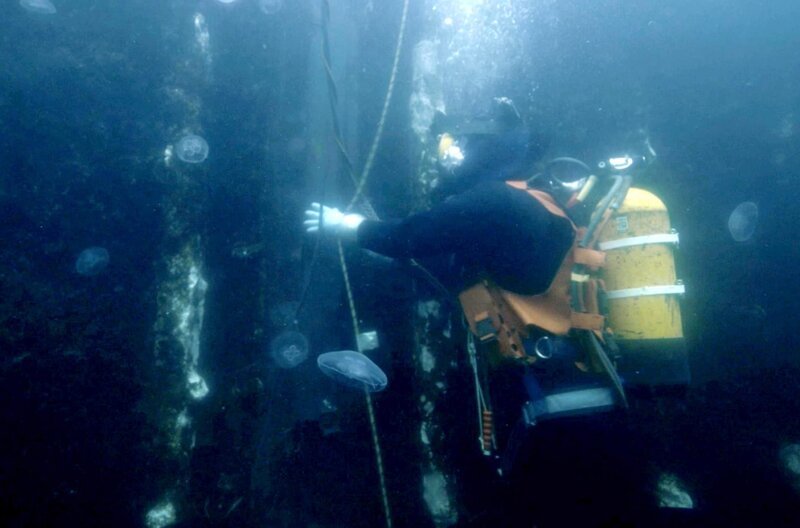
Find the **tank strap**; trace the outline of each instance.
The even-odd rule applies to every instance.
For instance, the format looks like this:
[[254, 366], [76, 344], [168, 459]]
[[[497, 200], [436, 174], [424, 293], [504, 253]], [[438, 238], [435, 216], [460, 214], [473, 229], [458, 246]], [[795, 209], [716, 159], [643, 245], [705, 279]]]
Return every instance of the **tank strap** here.
[[677, 247], [679, 243], [679, 234], [674, 230], [669, 233], [662, 233], [612, 240], [600, 243], [599, 246], [602, 250], [607, 251], [636, 246], [642, 246], [650, 244], [670, 244]]

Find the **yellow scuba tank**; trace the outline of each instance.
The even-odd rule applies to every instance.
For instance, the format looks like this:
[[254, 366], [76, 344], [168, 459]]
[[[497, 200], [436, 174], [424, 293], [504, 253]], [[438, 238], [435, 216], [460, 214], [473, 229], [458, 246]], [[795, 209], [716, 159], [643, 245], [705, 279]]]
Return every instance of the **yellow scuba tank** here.
[[628, 384], [666, 385], [681, 385], [689, 382], [689, 374], [679, 301], [685, 290], [683, 284], [676, 277], [674, 253], [679, 241], [678, 234], [671, 227], [667, 208], [655, 194], [638, 188], [630, 188], [624, 201], [602, 228], [598, 236], [598, 248], [607, 253], [607, 262], [602, 274], [605, 284], [608, 322], [620, 347], [621, 355], [617, 368]]

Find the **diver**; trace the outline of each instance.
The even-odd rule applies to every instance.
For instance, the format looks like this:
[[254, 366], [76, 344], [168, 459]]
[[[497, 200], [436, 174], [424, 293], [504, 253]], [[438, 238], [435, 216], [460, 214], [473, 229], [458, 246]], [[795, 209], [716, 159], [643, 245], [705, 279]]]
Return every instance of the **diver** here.
[[[548, 525], [564, 525], [565, 514], [583, 520], [584, 514], [599, 522], [598, 510], [615, 516], [622, 496], [625, 507], [643, 488], [584, 476], [593, 473], [594, 460], [586, 462], [588, 451], [615, 460], [611, 453], [622, 443], [609, 439], [608, 428], [596, 415], [612, 412], [626, 404], [620, 381], [596, 336], [602, 329], [602, 315], [587, 309], [575, 312], [574, 268], [597, 269], [601, 254], [579, 246], [578, 225], [586, 225], [601, 198], [628, 190], [599, 183], [587, 166], [570, 158], [560, 158], [532, 176], [538, 146], [511, 100], [496, 98], [490, 115], [474, 117], [437, 115], [430, 132], [437, 143], [439, 182], [434, 192], [438, 199], [430, 209], [399, 220], [378, 221], [314, 202], [306, 212], [305, 227], [310, 234], [323, 230], [360, 247], [396, 259], [446, 257], [449, 269], [442, 279], [448, 289], [457, 294], [468, 325], [469, 349], [482, 348], [480, 356], [492, 358], [491, 376], [478, 376], [489, 380], [483, 390], [493, 410], [484, 409], [483, 446], [485, 454], [497, 453], [498, 466], [506, 478], [509, 500], [490, 516], [508, 526], [530, 526], [531, 518]], [[569, 453], [552, 456], [564, 440], [561, 435], [568, 435]], [[620, 464], [612, 464], [603, 475], [620, 474]], [[582, 340], [563, 337], [574, 330], [584, 333]], [[574, 500], [588, 510], [572, 507]], [[532, 426], [548, 421], [546, 428]], [[593, 349], [591, 356], [582, 349]]]
[[569, 220], [552, 214], [523, 190], [509, 186], [505, 182], [523, 177], [532, 165], [528, 151], [529, 134], [511, 100], [499, 99], [491, 117], [479, 119], [449, 119], [440, 113], [431, 130], [440, 137], [440, 180], [433, 193], [442, 198], [430, 210], [412, 215], [402, 220], [373, 221], [358, 214], [345, 214], [337, 209], [314, 203], [306, 213], [305, 227], [309, 233], [316, 232], [321, 224], [325, 230], [345, 240], [357, 242], [360, 247], [396, 259], [423, 258], [446, 254], [452, 255], [458, 278], [447, 285], [458, 292], [487, 277], [503, 288], [523, 294], [534, 294], [546, 290], [575, 237]]

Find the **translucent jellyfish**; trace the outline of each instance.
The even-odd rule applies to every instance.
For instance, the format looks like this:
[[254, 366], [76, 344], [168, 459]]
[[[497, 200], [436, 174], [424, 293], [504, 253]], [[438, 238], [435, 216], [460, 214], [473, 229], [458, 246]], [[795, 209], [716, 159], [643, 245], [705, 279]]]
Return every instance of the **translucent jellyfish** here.
[[102, 247], [89, 247], [81, 252], [78, 257], [75, 264], [75, 268], [78, 274], [85, 276], [93, 276], [98, 274], [105, 269], [109, 262], [110, 258], [108, 251]]
[[754, 234], [758, 221], [758, 208], [755, 203], [747, 201], [738, 205], [731, 214], [728, 220], [728, 229], [733, 239], [738, 242], [743, 242], [749, 240]]
[[275, 337], [272, 341], [270, 347], [270, 352], [271, 356], [277, 365], [282, 368], [287, 369], [295, 368], [307, 359], [309, 351], [308, 341], [304, 335], [296, 331], [287, 330]]
[[235, 2], [238, 0], [216, 0], [220, 3], [226, 4], [230, 4]]
[[258, 0], [259, 8], [264, 14], [270, 15], [274, 14], [278, 12], [282, 9], [283, 5], [283, 0]]
[[20, 5], [29, 12], [39, 14], [45, 14], [49, 15], [54, 14], [57, 12], [56, 8], [50, 0], [20, 0]]
[[365, 389], [369, 392], [377, 392], [383, 390], [388, 384], [387, 376], [378, 366], [362, 353], [347, 350], [320, 354], [317, 360], [318, 366], [322, 372], [339, 383], [348, 386], [361, 389]]
[[181, 138], [178, 142], [175, 149], [178, 157], [184, 162], [189, 163], [201, 163], [207, 158], [209, 151], [209, 147], [207, 143], [201, 136], [190, 134]]

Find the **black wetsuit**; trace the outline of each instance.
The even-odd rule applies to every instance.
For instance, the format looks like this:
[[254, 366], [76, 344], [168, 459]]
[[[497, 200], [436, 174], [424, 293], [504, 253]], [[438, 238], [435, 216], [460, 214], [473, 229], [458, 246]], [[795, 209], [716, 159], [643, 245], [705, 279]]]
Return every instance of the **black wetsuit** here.
[[[518, 462], [498, 489], [498, 501], [485, 512], [462, 520], [459, 526], [484, 526], [491, 525], [530, 528], [535, 520], [539, 526], [636, 526], [651, 503], [641, 475], [645, 468], [630, 441], [618, 415], [602, 414], [580, 418], [555, 420], [536, 427], [518, 445]], [[497, 181], [482, 183], [426, 211], [399, 221], [364, 221], [358, 229], [358, 240], [361, 247], [395, 258], [422, 258], [448, 254], [455, 258], [459, 281], [447, 281], [456, 292], [487, 276], [504, 289], [523, 294], [535, 294], [547, 289], [575, 237], [569, 222], [552, 214], [526, 192]], [[520, 414], [520, 384], [512, 381], [517, 373], [495, 371], [492, 383], [496, 423], [517, 420]], [[501, 391], [493, 390], [502, 384]]]
[[484, 278], [489, 278], [502, 288], [521, 294], [537, 294], [547, 289], [572, 243], [574, 235], [569, 220], [551, 214], [542, 204], [524, 191], [511, 187], [503, 182], [494, 181], [482, 183], [445, 201], [429, 210], [398, 221], [364, 221], [358, 229], [358, 242], [362, 247], [393, 258], [421, 258], [452, 254], [457, 281], [447, 281], [458, 290], [467, 287]]

